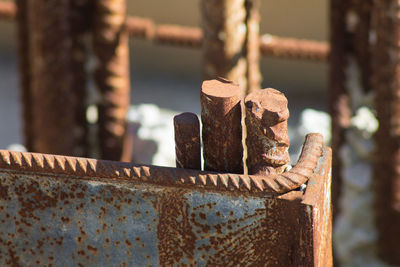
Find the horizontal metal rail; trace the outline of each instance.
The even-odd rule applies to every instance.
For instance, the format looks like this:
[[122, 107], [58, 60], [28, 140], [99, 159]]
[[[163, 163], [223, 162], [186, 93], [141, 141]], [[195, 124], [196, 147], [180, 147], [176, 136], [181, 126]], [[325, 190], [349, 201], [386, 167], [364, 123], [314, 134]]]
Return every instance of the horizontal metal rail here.
[[[153, 41], [157, 44], [166, 44], [175, 46], [179, 46], [195, 48], [201, 48], [203, 39], [203, 32], [201, 28], [195, 27], [189, 27], [177, 25], [161, 24], [156, 24], [152, 19], [132, 16], [128, 16], [125, 23], [126, 29], [131, 37], [142, 38]], [[315, 61], [327, 61], [329, 54], [329, 44], [325, 42], [291, 38], [279, 37], [266, 34], [261, 36], [260, 41], [260, 48], [262, 56], [269, 56], [281, 58], [296, 59]], [[15, 20], [17, 9], [13, 2], [0, 2], [0, 19], [12, 21]]]

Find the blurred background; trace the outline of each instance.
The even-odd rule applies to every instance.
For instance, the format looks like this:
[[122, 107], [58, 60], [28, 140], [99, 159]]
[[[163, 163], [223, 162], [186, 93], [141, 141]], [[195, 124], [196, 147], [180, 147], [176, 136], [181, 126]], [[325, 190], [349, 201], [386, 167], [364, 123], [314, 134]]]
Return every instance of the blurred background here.
[[[139, 133], [140, 140], [136, 140], [136, 151], [143, 156], [136, 156], [136, 163], [151, 163], [159, 165], [174, 165], [173, 132], [172, 121], [173, 115], [186, 111], [200, 113], [199, 91], [202, 82], [201, 63], [201, 49], [164, 46], [156, 46], [153, 42], [131, 38], [130, 42], [131, 86], [131, 103], [134, 105], [128, 116], [131, 121], [139, 122], [143, 126]], [[300, 123], [300, 114], [303, 109], [310, 108], [327, 111], [327, 64], [307, 61], [280, 59], [269, 57], [263, 57], [261, 63], [261, 72], [263, 76], [263, 88], [272, 87], [282, 91], [288, 97], [291, 114], [289, 122], [292, 145], [291, 151], [296, 154], [304, 136], [298, 136], [296, 130]], [[267, 33], [279, 36], [303, 38], [323, 41], [327, 39], [328, 0], [317, 0], [301, 1], [283, 0], [279, 1], [263, 0], [261, 8], [261, 34]], [[22, 140], [21, 107], [18, 82], [15, 26], [13, 22], [0, 21], [0, 123], [0, 148], [4, 149], [13, 144], [20, 144]], [[128, 1], [128, 15], [151, 17], [157, 23], [177, 24], [191, 26], [200, 26], [199, 1], [172, 0], [168, 1], [148, 0], [146, 1]]]

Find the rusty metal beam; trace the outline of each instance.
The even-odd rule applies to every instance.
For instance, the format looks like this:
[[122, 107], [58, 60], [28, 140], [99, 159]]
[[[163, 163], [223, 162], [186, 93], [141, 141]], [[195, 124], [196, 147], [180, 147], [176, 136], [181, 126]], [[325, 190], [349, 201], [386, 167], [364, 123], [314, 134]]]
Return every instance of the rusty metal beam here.
[[201, 170], [201, 156], [200, 133], [200, 125], [199, 120], [196, 114], [186, 112], [178, 115], [174, 117], [175, 146], [176, 156], [176, 167], [179, 168], [194, 169]]
[[130, 100], [129, 57], [128, 35], [124, 28], [124, 24], [126, 16], [126, 11], [125, 0], [111, 1], [102, 0], [94, 2], [93, 21], [93, 45], [94, 53], [99, 62], [95, 74], [95, 81], [101, 96], [99, 106], [99, 138], [101, 159], [120, 160], [123, 152], [123, 143], [126, 132], [126, 116]]
[[255, 174], [264, 175], [270, 173], [280, 173], [284, 172], [290, 160], [288, 149], [289, 147], [289, 140], [287, 128], [287, 121], [289, 117], [288, 102], [284, 94], [272, 88], [268, 88], [251, 93], [245, 99], [246, 116], [245, 118], [247, 134], [246, 142], [247, 150], [247, 165], [249, 174]]
[[305, 192], [295, 191], [279, 196], [270, 196], [264, 193], [259, 196], [222, 190], [216, 190], [218, 186], [209, 187], [186, 184], [187, 179], [179, 179], [191, 173], [197, 177], [203, 173], [189, 170], [140, 166], [113, 162], [48, 155], [0, 151], [0, 221], [3, 227], [0, 233], [0, 266], [25, 265], [33, 262], [39, 265], [55, 264], [83, 266], [111, 264], [140, 266], [147, 265], [191, 264], [195, 265], [228, 266], [246, 265], [293, 266], [332, 266], [328, 260], [323, 261], [325, 255], [329, 255], [329, 228], [329, 170], [330, 154], [323, 151], [314, 167], [313, 182]]
[[378, 252], [380, 257], [390, 264], [396, 265], [400, 265], [400, 242], [399, 238], [400, 234], [400, 184], [400, 73], [399, 45], [400, 37], [400, 18], [399, 13], [400, 5], [398, 1], [390, 0], [392, 1], [376, 1], [373, 10], [373, 31], [375, 34], [375, 38], [372, 48], [372, 65], [371, 76], [372, 87], [375, 91], [375, 104], [377, 115], [379, 122], [379, 128], [374, 137], [376, 149], [374, 159], [374, 179], [375, 201], [376, 222], [378, 230]]

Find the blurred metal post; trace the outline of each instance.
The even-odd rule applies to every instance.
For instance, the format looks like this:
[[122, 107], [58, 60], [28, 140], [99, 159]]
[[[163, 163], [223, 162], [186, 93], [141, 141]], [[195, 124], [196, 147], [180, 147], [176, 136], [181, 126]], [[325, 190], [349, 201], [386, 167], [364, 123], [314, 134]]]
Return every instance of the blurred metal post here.
[[126, 5], [125, 0], [108, 1], [108, 0], [94, 1], [93, 30], [93, 42], [94, 52], [98, 61], [97, 69], [95, 75], [95, 81], [101, 95], [99, 106], [99, 131], [100, 151], [102, 159], [116, 160], [120, 160], [122, 155], [124, 139], [126, 132], [126, 116], [130, 100], [129, 59], [128, 33], [124, 26], [126, 17]]
[[379, 0], [374, 2], [373, 17], [373, 33], [375, 33], [372, 52], [371, 76], [372, 87], [375, 91], [375, 104], [377, 115], [379, 122], [379, 128], [375, 135], [375, 144], [376, 152], [374, 156], [374, 181], [376, 222], [378, 230], [378, 253], [381, 258], [391, 265], [400, 265], [400, 188], [400, 55], [400, 14], [399, 16], [400, 5], [399, 1], [392, 0], [388, 1]]

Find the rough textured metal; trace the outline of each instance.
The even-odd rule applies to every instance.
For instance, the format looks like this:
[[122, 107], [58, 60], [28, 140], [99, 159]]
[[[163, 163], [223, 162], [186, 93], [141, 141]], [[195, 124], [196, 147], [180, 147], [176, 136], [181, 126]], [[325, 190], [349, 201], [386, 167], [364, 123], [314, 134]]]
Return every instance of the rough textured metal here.
[[200, 28], [190, 27], [186, 27], [174, 25], [157, 25], [155, 37], [155, 42], [161, 44], [170, 44], [183, 46], [196, 47], [201, 47], [202, 44], [203, 34], [202, 30]]
[[215, 191], [219, 186], [201, 187], [185, 184], [181, 174], [190, 172], [199, 177], [202, 172], [149, 166], [138, 167], [131, 164], [58, 156], [4, 151], [0, 151], [0, 221], [3, 226], [0, 235], [0, 265], [46, 264], [83, 266], [94, 265], [113, 265], [156, 266], [192, 264], [202, 266], [217, 266], [221, 265], [236, 266], [331, 266], [318, 264], [323, 255], [319, 250], [329, 253], [330, 243], [322, 243], [329, 240], [327, 224], [319, 220], [326, 212], [326, 205], [322, 206], [320, 199], [329, 204], [329, 194], [315, 197], [314, 193], [329, 189], [329, 171], [324, 172], [320, 170], [329, 170], [329, 154], [321, 152], [314, 167], [313, 183], [309, 185], [310, 189], [317, 187], [310, 195], [307, 188], [304, 196], [300, 190], [281, 196], [238, 194], [229, 190]]
[[247, 68], [247, 94], [255, 91], [261, 89], [261, 83], [262, 77], [260, 71], [260, 37], [259, 33], [260, 29], [260, 10], [261, 0], [245, 0], [246, 12], [246, 17], [247, 35], [246, 46]]
[[[22, 106], [23, 128], [24, 144], [28, 151], [33, 151], [33, 136], [32, 125], [31, 88], [30, 65], [31, 60], [29, 50], [29, 38], [28, 9], [27, 10], [28, 4], [27, 0], [16, 0], [16, 6], [13, 5], [18, 12], [16, 12], [17, 28], [18, 61], [20, 81]], [[6, 4], [12, 4], [11, 2]]]
[[129, 58], [128, 35], [124, 28], [126, 13], [125, 0], [108, 1], [108, 0], [94, 1], [93, 22], [93, 46], [95, 55], [99, 61], [95, 75], [96, 84], [101, 94], [101, 99], [99, 105], [99, 134], [101, 158], [105, 159], [120, 160], [122, 153], [123, 142], [126, 129], [126, 115], [129, 104], [130, 81], [129, 80]]
[[152, 184], [156, 184], [161, 182], [165, 185], [183, 186], [184, 187], [194, 185], [201, 188], [206, 188], [223, 191], [233, 191], [268, 194], [280, 194], [288, 192], [299, 187], [306, 182], [313, 173], [321, 156], [323, 145], [322, 136], [318, 134], [311, 134], [306, 137], [302, 152], [296, 165], [289, 171], [282, 174], [278, 174], [263, 176], [229, 174], [225, 174], [210, 172], [203, 172], [192, 170], [136, 165], [128, 163], [105, 161], [81, 158], [32, 153], [15, 152], [0, 150], [0, 168], [20, 171], [46, 173], [53, 175], [60, 175], [65, 174], [89, 178], [99, 177], [143, 182]]
[[21, 5], [20, 4], [17, 0], [16, 3], [10, 2], [6, 2], [2, 1], [1, 3], [0, 1], [0, 18], [1, 18], [12, 21], [13, 20], [17, 18], [18, 21], [17, 15], [18, 17], [17, 10], [17, 6]]
[[226, 80], [220, 78], [216, 80], [203, 81], [200, 100], [202, 110], [201, 114], [202, 126], [203, 153], [204, 161], [204, 169], [207, 170], [222, 172], [243, 173], [242, 157], [243, 157], [241, 120], [241, 108], [240, 104], [242, 92], [238, 85]]
[[196, 114], [186, 112], [178, 115], [174, 117], [175, 142], [176, 160], [176, 167], [180, 168], [193, 169], [201, 170], [201, 157], [200, 134], [200, 125], [199, 120]]
[[218, 77], [224, 77], [240, 85], [244, 94], [247, 87], [247, 81], [246, 74], [247, 70], [246, 49], [246, 17], [245, 0], [202, 0], [201, 5], [202, 19], [204, 36], [203, 45], [203, 67], [204, 79], [214, 79]]
[[346, 84], [348, 78], [345, 71], [348, 66], [350, 53], [349, 49], [348, 40], [349, 34], [346, 20], [349, 9], [349, 1], [345, 0], [332, 0], [330, 3], [330, 40], [331, 46], [329, 80], [329, 105], [331, 118], [332, 136], [333, 161], [332, 166], [333, 171], [332, 198], [334, 214], [338, 213], [339, 199], [342, 184], [341, 169], [341, 158], [339, 154], [340, 149], [345, 141], [345, 129], [349, 126], [352, 113], [350, 106], [350, 101], [349, 90]]
[[79, 125], [76, 120], [78, 111], [77, 97], [74, 93], [74, 79], [72, 69], [72, 49], [70, 20], [70, 1], [66, 0], [56, 1], [37, 0], [28, 2], [29, 18], [28, 24], [30, 28], [29, 39], [30, 73], [30, 86], [31, 119], [29, 123], [32, 127], [33, 138], [32, 145], [34, 151], [46, 153], [54, 153], [66, 155], [81, 155], [78, 144], [82, 135]]
[[286, 58], [307, 60], [318, 61], [327, 61], [330, 52], [329, 49], [329, 44], [325, 42], [321, 42], [302, 39], [289, 38], [273, 36], [273, 35], [266, 34], [261, 37], [260, 48], [261, 54], [265, 56], [273, 56], [281, 58]]
[[272, 88], [268, 88], [254, 92], [248, 95], [245, 100], [246, 116], [245, 120], [247, 132], [246, 144], [247, 148], [247, 165], [249, 174], [256, 174], [263, 175], [271, 173], [282, 173], [286, 168], [290, 160], [288, 149], [290, 144], [287, 129], [287, 121], [289, 117], [288, 102], [284, 94]]
[[382, 1], [380, 0], [375, 2], [373, 17], [373, 29], [376, 34], [376, 38], [372, 52], [372, 87], [375, 91], [375, 104], [377, 115], [379, 122], [379, 129], [375, 135], [376, 151], [374, 158], [374, 178], [376, 222], [378, 230], [378, 254], [389, 264], [400, 265], [400, 227], [399, 229], [400, 221], [400, 61], [399, 56], [400, 24], [400, 18], [399, 13], [400, 5], [398, 1]]

